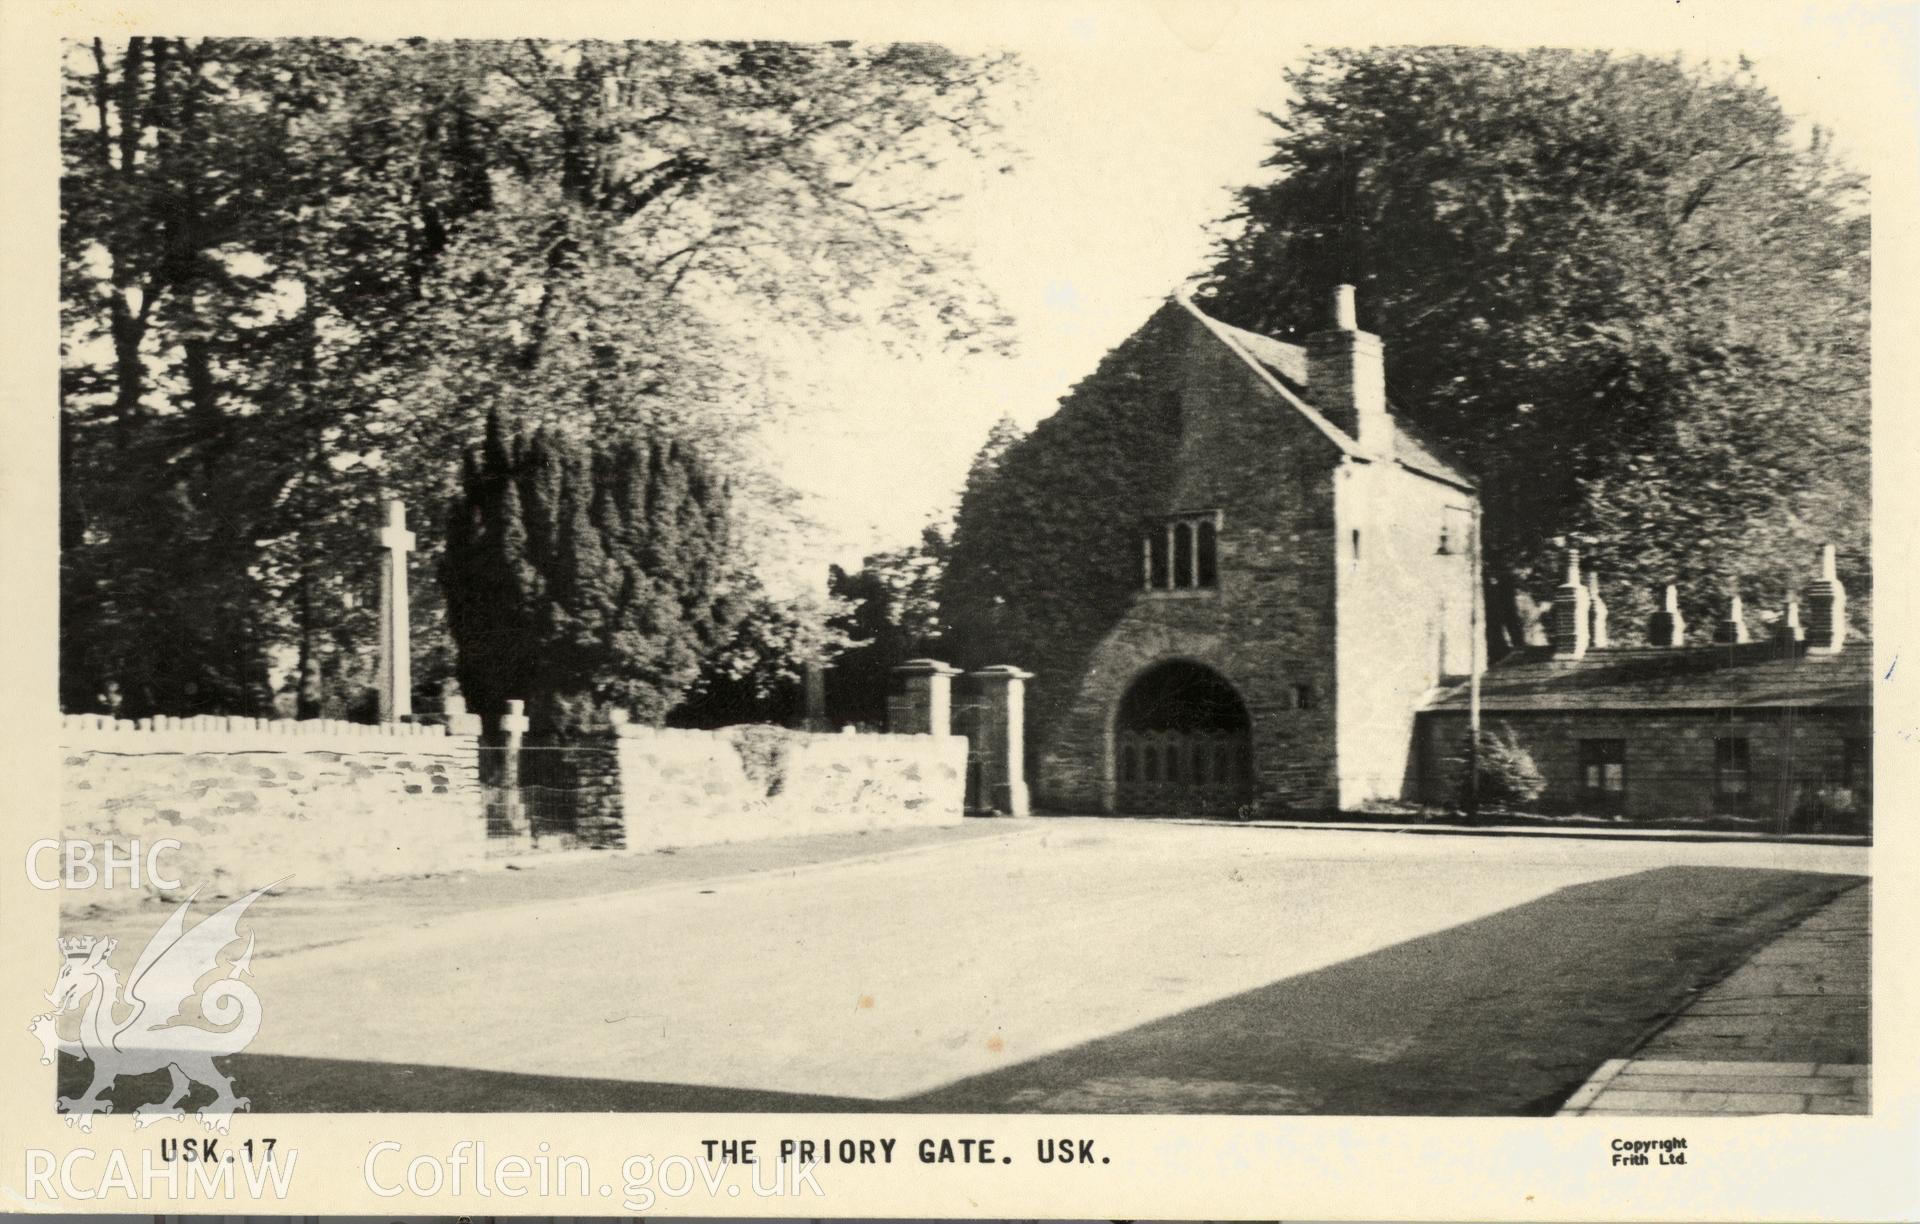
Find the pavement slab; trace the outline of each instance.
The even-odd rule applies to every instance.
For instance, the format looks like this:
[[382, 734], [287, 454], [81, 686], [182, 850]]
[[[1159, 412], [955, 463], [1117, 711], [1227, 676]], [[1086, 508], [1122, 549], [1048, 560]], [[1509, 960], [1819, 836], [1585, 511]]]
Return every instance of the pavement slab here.
[[1609, 1059], [1559, 1110], [1566, 1115], [1605, 1115], [1624, 1111], [1735, 1115], [1788, 1113], [1863, 1114], [1870, 1113], [1870, 885], [1863, 884], [1844, 893], [1759, 950], [1729, 976], [1706, 991], [1628, 1059]]

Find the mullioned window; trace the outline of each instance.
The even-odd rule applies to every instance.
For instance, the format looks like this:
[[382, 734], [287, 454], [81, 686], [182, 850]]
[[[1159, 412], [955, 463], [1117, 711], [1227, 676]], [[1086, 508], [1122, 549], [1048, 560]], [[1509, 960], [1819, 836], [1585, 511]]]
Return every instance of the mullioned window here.
[[1218, 540], [1222, 516], [1218, 509], [1176, 514], [1148, 520], [1141, 530], [1141, 578], [1143, 590], [1174, 591], [1213, 589], [1217, 587], [1219, 576]]

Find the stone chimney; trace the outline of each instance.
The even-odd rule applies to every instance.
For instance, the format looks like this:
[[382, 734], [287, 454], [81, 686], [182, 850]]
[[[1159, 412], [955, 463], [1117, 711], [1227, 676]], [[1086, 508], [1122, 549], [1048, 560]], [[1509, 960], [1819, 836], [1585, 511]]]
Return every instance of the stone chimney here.
[[1663, 648], [1677, 648], [1685, 645], [1685, 623], [1679, 608], [1677, 588], [1670, 584], [1665, 589], [1663, 608], [1650, 617], [1648, 636], [1650, 645]]
[[1568, 549], [1565, 580], [1557, 589], [1551, 606], [1549, 635], [1555, 659], [1578, 659], [1584, 656], [1590, 643], [1589, 592], [1581, 580], [1578, 549]]
[[1358, 329], [1354, 286], [1341, 284], [1334, 289], [1332, 329], [1312, 334], [1308, 339], [1308, 401], [1335, 425], [1357, 441], [1364, 450], [1385, 454], [1392, 447], [1392, 423], [1387, 406], [1384, 379], [1383, 345], [1379, 336]]
[[1738, 644], [1747, 643], [1750, 639], [1744, 619], [1743, 601], [1737, 592], [1730, 597], [1726, 616], [1716, 623], [1713, 640], [1717, 644]]
[[1847, 634], [1846, 593], [1837, 576], [1835, 547], [1829, 543], [1822, 549], [1820, 577], [1808, 588], [1806, 636], [1808, 654], [1824, 654], [1836, 652], [1843, 647]]
[[1776, 641], [1788, 645], [1799, 643], [1804, 640], [1805, 635], [1801, 624], [1798, 599], [1795, 595], [1789, 593], [1782, 619], [1774, 628], [1773, 635]]
[[1589, 646], [1595, 649], [1604, 649], [1610, 646], [1608, 630], [1608, 609], [1600, 594], [1600, 580], [1597, 572], [1590, 572], [1587, 577], [1588, 592]]

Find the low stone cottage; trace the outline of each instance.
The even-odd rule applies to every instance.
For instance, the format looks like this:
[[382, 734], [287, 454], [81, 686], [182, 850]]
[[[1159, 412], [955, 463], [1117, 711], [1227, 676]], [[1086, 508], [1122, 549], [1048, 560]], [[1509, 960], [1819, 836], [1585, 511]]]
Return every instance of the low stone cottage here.
[[[1869, 642], [1848, 637], [1845, 590], [1837, 578], [1833, 549], [1828, 546], [1803, 604], [1790, 603], [1780, 624], [1766, 640], [1751, 640], [1737, 594], [1707, 640], [1690, 641], [1671, 589], [1649, 627], [1650, 647], [1615, 647], [1609, 643], [1605, 607], [1594, 584], [1583, 580], [1575, 552], [1553, 601], [1548, 646], [1527, 648], [1503, 659], [1482, 675], [1480, 701], [1484, 729], [1512, 736], [1529, 752], [1547, 782], [1539, 808], [1643, 819], [1746, 821], [1769, 831], [1814, 828], [1865, 829], [1872, 797], [1872, 650]], [[1428, 700], [1419, 716], [1420, 793], [1430, 803], [1452, 801], [1469, 721], [1470, 687], [1462, 682]]]

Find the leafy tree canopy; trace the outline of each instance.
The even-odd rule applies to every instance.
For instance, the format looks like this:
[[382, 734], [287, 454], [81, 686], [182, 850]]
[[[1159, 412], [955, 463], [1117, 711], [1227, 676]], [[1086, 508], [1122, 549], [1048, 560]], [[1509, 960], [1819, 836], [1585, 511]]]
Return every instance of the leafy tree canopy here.
[[835, 722], [884, 727], [887, 717], [887, 696], [893, 685], [893, 669], [907, 660], [947, 650], [938, 596], [950, 549], [946, 533], [938, 523], [929, 523], [916, 546], [867, 556], [859, 570], [849, 572], [837, 566], [830, 567], [828, 590], [841, 607], [831, 623], [845, 647], [836, 660], [828, 683], [829, 715]]
[[[446, 459], [478, 441], [488, 409], [581, 437], [666, 429], [730, 471], [741, 499], [777, 506], [779, 490], [746, 460], [751, 424], [784, 406], [755, 339], [760, 327], [865, 328], [901, 342], [982, 347], [1003, 342], [1006, 322], [959, 252], [930, 224], [1001, 154], [995, 108], [1019, 74], [1012, 60], [919, 45], [135, 39], [70, 45], [62, 126], [63, 524], [62, 693], [70, 709], [120, 704], [126, 712], [263, 712], [282, 699], [303, 713], [334, 712], [370, 679], [371, 524], [385, 495], [437, 507], [455, 480]], [[422, 583], [415, 629], [423, 687], [449, 664], [436, 591]], [[438, 521], [423, 524], [422, 552], [439, 549]]]
[[847, 643], [837, 624], [838, 601], [821, 601], [810, 593], [781, 599], [751, 586], [742, 596], [745, 608], [729, 638], [704, 658], [701, 670], [680, 704], [667, 717], [672, 726], [707, 728], [754, 723], [798, 725], [805, 716], [804, 682], [808, 666], [826, 666]]
[[1270, 179], [1243, 190], [1199, 299], [1229, 322], [1284, 336], [1322, 327], [1330, 285], [1357, 283], [1364, 326], [1386, 338], [1390, 396], [1398, 409], [1450, 443], [1482, 480], [1492, 628], [1507, 643], [1521, 632], [1512, 597], [1520, 588], [1546, 594], [1558, 574], [1554, 540], [1571, 537], [1605, 576], [1615, 624], [1631, 638], [1664, 584], [1677, 581], [1694, 624], [1717, 618], [1733, 588], [1767, 616], [1811, 576], [1819, 543], [1836, 542], [1858, 617], [1868, 615], [1868, 220], [1864, 181], [1839, 162], [1824, 131], [1801, 132], [1744, 62], [1729, 68], [1599, 52], [1441, 48], [1325, 50], [1288, 76], [1293, 102], [1276, 116]]

